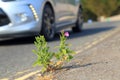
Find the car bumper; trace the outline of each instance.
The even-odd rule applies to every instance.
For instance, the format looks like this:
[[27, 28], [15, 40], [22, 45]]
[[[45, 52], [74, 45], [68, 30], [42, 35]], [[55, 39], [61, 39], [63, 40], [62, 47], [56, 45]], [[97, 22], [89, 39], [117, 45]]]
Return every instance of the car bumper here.
[[11, 26], [7, 26], [9, 25], [2, 27], [0, 27], [0, 38], [9, 38], [20, 37], [29, 36], [38, 35], [39, 31], [38, 33], [36, 30], [37, 27], [34, 26], [38, 26], [36, 24], [38, 23], [35, 22], [31, 22], [21, 25], [13, 27]]
[[[30, 36], [37, 35], [40, 31], [40, 27], [41, 27], [40, 25], [41, 23], [37, 13], [36, 13], [35, 17], [34, 14], [33, 12], [37, 11], [36, 10], [35, 8], [34, 11], [30, 8], [32, 7], [28, 5], [30, 3], [20, 2], [22, 3], [16, 2], [10, 2], [12, 3], [5, 2], [7, 3], [1, 2], [0, 5], [0, 17], [4, 17], [2, 18], [4, 19], [0, 18], [0, 38], [10, 38], [19, 37]], [[7, 23], [3, 23], [5, 22], [7, 21]], [[7, 6], [7, 7], [5, 6], [6, 4]], [[32, 8], [34, 7], [33, 5]], [[36, 18], [37, 15], [37, 20]]]

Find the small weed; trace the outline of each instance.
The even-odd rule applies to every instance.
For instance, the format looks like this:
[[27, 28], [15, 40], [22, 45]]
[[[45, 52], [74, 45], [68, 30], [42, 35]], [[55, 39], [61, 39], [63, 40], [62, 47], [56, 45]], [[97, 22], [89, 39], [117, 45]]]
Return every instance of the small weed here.
[[[46, 72], [52, 72], [57, 69], [61, 67], [62, 67], [63, 63], [63, 62], [68, 61], [69, 61], [73, 58], [72, 54], [75, 53], [74, 51], [69, 48], [69, 44], [66, 43], [67, 38], [69, 35], [69, 33], [67, 32], [64, 33], [63, 31], [60, 36], [60, 42], [59, 46], [57, 46], [55, 47], [59, 49], [58, 50], [57, 52], [53, 52], [49, 51], [49, 48], [45, 39], [44, 36], [38, 36], [34, 39], [36, 39], [34, 42], [34, 46], [35, 44], [36, 49], [33, 50], [33, 52], [36, 56], [37, 54], [37, 60], [35, 61], [34, 66], [42, 66], [42, 73], [44, 74]], [[42, 80], [49, 80], [47, 79], [39, 79]], [[40, 77], [42, 78], [46, 77], [44, 76]], [[57, 60], [52, 60], [53, 58]]]

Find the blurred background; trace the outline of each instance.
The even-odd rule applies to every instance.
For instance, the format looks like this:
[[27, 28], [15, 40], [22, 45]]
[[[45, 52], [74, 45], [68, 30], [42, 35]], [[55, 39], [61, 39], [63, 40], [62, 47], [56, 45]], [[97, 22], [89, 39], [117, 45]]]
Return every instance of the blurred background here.
[[120, 0], [81, 0], [82, 2], [83, 10], [84, 20], [85, 22], [96, 21], [102, 21], [100, 22], [105, 21], [116, 21], [120, 20]]

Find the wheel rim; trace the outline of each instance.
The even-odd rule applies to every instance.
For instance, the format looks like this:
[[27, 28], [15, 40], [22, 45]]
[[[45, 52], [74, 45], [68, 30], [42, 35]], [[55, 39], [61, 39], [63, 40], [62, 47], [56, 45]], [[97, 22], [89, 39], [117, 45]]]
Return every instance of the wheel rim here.
[[43, 18], [44, 24], [44, 29], [45, 33], [44, 31], [45, 35], [46, 36], [50, 38], [53, 38], [54, 34], [54, 15], [52, 14], [52, 10], [51, 12], [49, 9], [45, 11], [44, 16], [44, 20]]

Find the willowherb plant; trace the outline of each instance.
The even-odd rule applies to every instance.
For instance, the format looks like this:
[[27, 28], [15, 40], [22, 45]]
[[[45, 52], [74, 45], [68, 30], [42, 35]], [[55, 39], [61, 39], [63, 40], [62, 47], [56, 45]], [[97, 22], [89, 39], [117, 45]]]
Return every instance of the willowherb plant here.
[[67, 32], [64, 33], [63, 31], [60, 36], [60, 45], [58, 46], [59, 50], [55, 55], [55, 56], [57, 59], [58, 60], [64, 61], [67, 60], [68, 61], [72, 59], [73, 58], [72, 54], [75, 53], [74, 51], [69, 48], [69, 44], [66, 43], [66, 39], [68, 38], [65, 38], [69, 36], [69, 33]]
[[35, 41], [34, 42], [36, 49], [32, 51], [37, 55], [37, 59], [34, 64], [35, 66], [38, 65], [43, 67], [42, 70], [42, 72], [46, 71], [50, 66], [51, 59], [52, 59], [54, 55], [55, 54], [51, 52], [50, 53], [49, 48], [46, 41], [45, 40], [44, 36], [39, 36], [35, 38], [37, 40]]
[[[59, 51], [58, 49], [58, 52], [51, 52], [50, 53], [49, 48], [46, 41], [45, 40], [44, 36], [39, 36], [35, 38], [37, 40], [35, 41], [34, 42], [36, 48], [37, 49], [33, 50], [33, 54], [34, 52], [37, 56], [37, 59], [34, 64], [35, 66], [38, 65], [43, 67], [42, 70], [42, 72], [48, 71], [61, 67], [62, 64], [60, 63], [63, 63], [65, 61], [69, 61], [73, 58], [72, 53], [73, 55], [74, 51], [70, 49], [68, 44], [66, 44], [67, 36], [68, 38], [69, 34], [67, 31], [66, 33], [62, 32], [60, 36], [60, 45], [58, 47]], [[56, 58], [56, 61], [51, 60], [54, 58]]]

